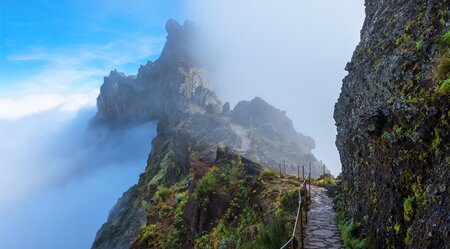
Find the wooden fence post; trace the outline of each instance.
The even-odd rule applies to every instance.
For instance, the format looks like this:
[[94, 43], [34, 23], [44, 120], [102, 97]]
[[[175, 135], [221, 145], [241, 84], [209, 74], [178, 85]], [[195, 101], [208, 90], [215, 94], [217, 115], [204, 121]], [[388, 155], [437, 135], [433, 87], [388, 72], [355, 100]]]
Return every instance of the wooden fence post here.
[[[305, 199], [305, 204], [308, 203], [308, 192], [306, 184], [307, 182], [306, 180], [304, 185]], [[308, 218], [307, 208], [305, 206], [305, 222], [307, 222]]]
[[304, 239], [303, 232], [304, 234], [303, 229], [302, 208], [303, 205], [301, 203], [300, 208], [299, 222], [300, 228], [300, 235], [301, 245], [301, 249], [304, 249]]
[[305, 178], [305, 167], [303, 164], [302, 169], [303, 173], [302, 171], [302, 177], [303, 179], [302, 180], [306, 179]]
[[309, 163], [309, 199], [311, 199], [311, 173], [312, 175], [311, 168], [311, 163]]

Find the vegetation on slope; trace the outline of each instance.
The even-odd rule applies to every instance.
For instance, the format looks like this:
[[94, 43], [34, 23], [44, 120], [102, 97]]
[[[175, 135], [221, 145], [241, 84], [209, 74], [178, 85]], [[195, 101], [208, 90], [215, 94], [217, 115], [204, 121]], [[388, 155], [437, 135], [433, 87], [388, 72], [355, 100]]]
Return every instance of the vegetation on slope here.
[[[276, 172], [268, 169], [263, 170], [259, 165], [224, 150], [220, 148], [217, 160], [205, 168], [204, 164], [192, 164], [191, 172], [183, 179], [169, 186], [164, 187], [160, 186], [151, 201], [146, 225], [142, 227], [138, 236], [132, 244], [132, 248], [274, 248], [278, 248], [288, 240], [293, 227], [298, 199], [297, 193], [299, 186], [298, 179], [289, 175], [280, 175]], [[203, 157], [196, 152], [192, 154], [193, 162]], [[204, 173], [200, 176], [195, 176], [200, 169]]]

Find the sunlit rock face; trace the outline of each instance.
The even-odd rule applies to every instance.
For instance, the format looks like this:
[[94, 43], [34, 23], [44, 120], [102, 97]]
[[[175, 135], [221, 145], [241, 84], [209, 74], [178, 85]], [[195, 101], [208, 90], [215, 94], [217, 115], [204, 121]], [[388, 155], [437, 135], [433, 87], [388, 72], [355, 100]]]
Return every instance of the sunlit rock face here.
[[[154, 221], [154, 195], [160, 186], [172, 187], [181, 185], [183, 189], [187, 189], [190, 196], [196, 183], [214, 164], [217, 148], [228, 147], [233, 157], [255, 161], [248, 165], [258, 165], [297, 174], [297, 165], [311, 165], [314, 178], [322, 172], [322, 165], [314, 156], [311, 151], [314, 147], [314, 140], [295, 131], [292, 122], [283, 111], [277, 109], [260, 98], [241, 102], [232, 110], [228, 102], [223, 105], [212, 90], [203, 48], [198, 48], [196, 26], [189, 22], [181, 25], [170, 19], [165, 27], [168, 33], [167, 42], [159, 59], [140, 67], [137, 76], [127, 76], [114, 70], [105, 78], [97, 102], [98, 112], [90, 124], [96, 126], [109, 126], [115, 128], [126, 128], [150, 120], [157, 120], [157, 136], [152, 142], [152, 150], [149, 156], [146, 169], [141, 175], [138, 183], [127, 191], [112, 210], [107, 221], [98, 232], [92, 247], [100, 249], [127, 248], [132, 244], [137, 248], [147, 248], [137, 241], [142, 241], [139, 231], [142, 226], [147, 226], [149, 221]], [[219, 219], [215, 216], [206, 215], [201, 222], [208, 225], [192, 232], [192, 220], [186, 220], [183, 227], [178, 229], [186, 232], [186, 237], [179, 237], [176, 242], [184, 248], [193, 248], [197, 233], [211, 228]]]
[[193, 43], [197, 27], [191, 23], [187, 22], [182, 26], [173, 20], [169, 20], [165, 26], [168, 33], [166, 44], [159, 59], [154, 62], [149, 61], [146, 65], [141, 66], [137, 76], [127, 76], [114, 70], [104, 80], [97, 102], [98, 112], [92, 123], [116, 125], [162, 119], [178, 119], [187, 114], [203, 113], [209, 110], [215, 112], [222, 112], [222, 105], [214, 93], [210, 90], [206, 69], [199, 61], [193, 52], [194, 48]]
[[361, 34], [361, 41], [354, 53], [352, 60], [345, 68], [349, 73], [343, 81], [342, 90], [334, 112], [338, 132], [336, 144], [340, 153], [343, 169], [343, 195], [348, 214], [361, 224], [361, 234], [372, 237], [376, 248], [450, 248], [449, 231], [450, 226], [449, 171], [450, 154], [449, 145], [449, 92], [442, 84], [449, 76], [449, 57], [450, 39], [445, 39], [446, 33], [449, 37], [449, 1], [374, 1], [366, 0], [366, 18]]

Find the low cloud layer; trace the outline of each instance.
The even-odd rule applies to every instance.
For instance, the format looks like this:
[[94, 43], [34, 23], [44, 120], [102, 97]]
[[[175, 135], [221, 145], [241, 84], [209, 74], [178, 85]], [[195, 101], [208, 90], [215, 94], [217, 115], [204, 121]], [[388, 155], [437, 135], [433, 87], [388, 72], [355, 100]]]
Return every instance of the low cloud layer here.
[[288, 0], [284, 1], [268, 0], [257, 0], [241, 1], [237, 0], [217, 1], [196, 0], [188, 2], [189, 17], [201, 25], [207, 38], [208, 46], [212, 45], [218, 64], [214, 66], [215, 86], [219, 95], [233, 104], [242, 99], [251, 99], [255, 96], [260, 96], [277, 107], [287, 111], [287, 115], [292, 118], [297, 130], [316, 139], [317, 148], [314, 152], [318, 158], [324, 161], [334, 174], [340, 172], [340, 161], [334, 144], [336, 132], [333, 117], [333, 109], [339, 93], [342, 80], [346, 73], [343, 68], [351, 58], [352, 52], [359, 41], [359, 32], [363, 22], [364, 14], [363, 0], [352, 0], [334, 1], [328, 0], [308, 1]]
[[[143, 171], [155, 132], [155, 124], [146, 124], [129, 129], [113, 131], [105, 128], [88, 129], [88, 122], [95, 112], [94, 107], [70, 112], [58, 108], [54, 109], [15, 119], [3, 119], [0, 125], [0, 204], [0, 248], [14, 248], [18, 249], [33, 248], [87, 248], [94, 238], [95, 232], [106, 219], [109, 210], [122, 193], [137, 182], [139, 173]], [[18, 234], [27, 240], [17, 242]], [[67, 241], [74, 242], [67, 246]]]

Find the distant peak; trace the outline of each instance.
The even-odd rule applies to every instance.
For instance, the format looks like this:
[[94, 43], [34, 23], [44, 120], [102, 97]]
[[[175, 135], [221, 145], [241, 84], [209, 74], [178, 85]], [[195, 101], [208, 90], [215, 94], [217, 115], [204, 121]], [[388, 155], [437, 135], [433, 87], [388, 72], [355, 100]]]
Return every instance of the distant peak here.
[[124, 73], [120, 72], [115, 69], [111, 71], [108, 77], [112, 80], [115, 81], [113, 80], [125, 78], [127, 77]]
[[165, 29], [169, 35], [173, 33], [178, 33], [183, 28], [177, 21], [173, 19], [169, 19], [166, 23]]

